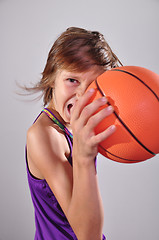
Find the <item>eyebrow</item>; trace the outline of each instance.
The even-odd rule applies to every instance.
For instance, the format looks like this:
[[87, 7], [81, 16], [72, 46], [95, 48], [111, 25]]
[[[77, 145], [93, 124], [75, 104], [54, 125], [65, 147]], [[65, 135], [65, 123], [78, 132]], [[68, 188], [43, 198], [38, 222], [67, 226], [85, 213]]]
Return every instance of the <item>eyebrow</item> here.
[[73, 78], [78, 79], [82, 77], [77, 74], [79, 73], [75, 74], [77, 73], [73, 73], [69, 72], [70, 73], [64, 73], [64, 75], [63, 76], [67, 78], [72, 78], [75, 79]]

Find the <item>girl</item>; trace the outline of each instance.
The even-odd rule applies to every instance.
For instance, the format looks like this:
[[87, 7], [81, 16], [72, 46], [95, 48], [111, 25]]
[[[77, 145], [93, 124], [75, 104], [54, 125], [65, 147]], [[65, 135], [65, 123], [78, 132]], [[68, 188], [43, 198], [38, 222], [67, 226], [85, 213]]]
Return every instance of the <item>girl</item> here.
[[98, 32], [92, 32], [84, 29], [72, 27], [63, 32], [53, 45], [49, 53], [46, 65], [42, 75], [41, 81], [31, 90], [38, 91], [42, 91], [44, 102], [44, 108], [34, 123], [29, 129], [27, 135], [26, 158], [28, 179], [33, 203], [35, 210], [35, 221], [36, 227], [35, 240], [94, 240], [101, 240], [106, 238], [102, 235], [103, 221], [103, 210], [101, 198], [99, 190], [96, 171], [95, 160], [99, 143], [110, 136], [115, 130], [115, 126], [111, 126], [100, 134], [95, 135], [94, 129], [101, 120], [109, 115], [114, 111], [111, 106], [105, 108], [97, 113], [98, 108], [105, 105], [108, 100], [104, 97], [92, 102], [88, 103], [94, 92], [93, 89], [86, 91], [91, 82], [106, 70], [119, 66], [120, 62], [106, 42], [103, 36]]

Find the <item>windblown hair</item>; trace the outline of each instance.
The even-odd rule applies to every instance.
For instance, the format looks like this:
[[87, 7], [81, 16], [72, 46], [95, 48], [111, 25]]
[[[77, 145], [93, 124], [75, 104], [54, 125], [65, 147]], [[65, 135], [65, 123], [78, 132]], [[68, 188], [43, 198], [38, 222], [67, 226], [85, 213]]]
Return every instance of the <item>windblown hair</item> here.
[[42, 73], [42, 77], [40, 81], [32, 88], [26, 90], [32, 90], [36, 92], [42, 91], [43, 97], [44, 106], [48, 104], [52, 98], [52, 89], [54, 85], [56, 74], [58, 70], [62, 70], [64, 69], [73, 72], [85, 72], [91, 68], [92, 66], [97, 65], [103, 67], [104, 72], [105, 71], [118, 66], [122, 65], [118, 58], [112, 51], [110, 47], [106, 41], [105, 42], [104, 36], [100, 33], [96, 31], [88, 31], [84, 29], [75, 27], [70, 27], [64, 32], [60, 35], [54, 43], [48, 55], [48, 58], [43, 72]]

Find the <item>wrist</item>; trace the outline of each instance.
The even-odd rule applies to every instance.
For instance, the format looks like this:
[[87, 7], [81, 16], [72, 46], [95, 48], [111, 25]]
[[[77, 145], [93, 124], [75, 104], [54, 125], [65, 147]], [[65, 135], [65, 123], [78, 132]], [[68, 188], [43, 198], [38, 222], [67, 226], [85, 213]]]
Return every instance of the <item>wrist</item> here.
[[93, 168], [95, 167], [96, 157], [88, 156], [87, 157], [74, 155], [72, 157], [73, 162], [73, 166], [75, 166], [79, 168], [87, 168], [85, 169], [89, 168]]

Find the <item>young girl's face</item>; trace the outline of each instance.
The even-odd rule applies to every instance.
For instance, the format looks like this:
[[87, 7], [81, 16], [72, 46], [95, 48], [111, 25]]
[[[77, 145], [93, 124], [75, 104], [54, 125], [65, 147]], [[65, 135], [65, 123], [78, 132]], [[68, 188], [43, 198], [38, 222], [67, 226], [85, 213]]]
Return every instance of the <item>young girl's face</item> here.
[[54, 86], [53, 93], [53, 98], [50, 107], [54, 108], [59, 114], [64, 121], [65, 123], [69, 124], [70, 122], [71, 115], [71, 111], [76, 101], [78, 101], [78, 98], [83, 95], [86, 90], [91, 83], [101, 74], [104, 72], [103, 68], [99, 66], [93, 66], [91, 69], [86, 72], [82, 73], [80, 73], [70, 72], [66, 70], [62, 70], [57, 73]]

